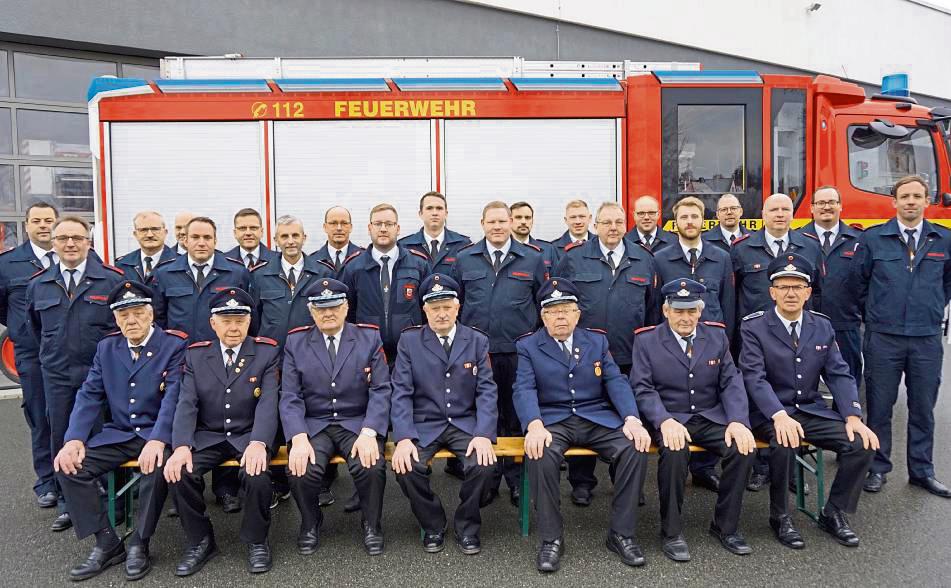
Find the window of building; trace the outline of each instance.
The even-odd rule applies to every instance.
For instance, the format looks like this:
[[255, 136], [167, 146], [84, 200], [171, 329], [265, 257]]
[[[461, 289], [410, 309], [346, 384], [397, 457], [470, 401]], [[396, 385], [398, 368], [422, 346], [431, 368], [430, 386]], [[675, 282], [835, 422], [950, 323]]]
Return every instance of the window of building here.
[[23, 109], [17, 109], [17, 131], [18, 153], [22, 155], [42, 156], [56, 158], [86, 159], [90, 157], [88, 117], [85, 113], [59, 112]]
[[71, 58], [48, 55], [40, 55], [16, 52], [14, 58], [15, 93], [16, 98], [85, 104], [90, 81], [96, 77], [107, 75], [117, 75], [116, 63]]

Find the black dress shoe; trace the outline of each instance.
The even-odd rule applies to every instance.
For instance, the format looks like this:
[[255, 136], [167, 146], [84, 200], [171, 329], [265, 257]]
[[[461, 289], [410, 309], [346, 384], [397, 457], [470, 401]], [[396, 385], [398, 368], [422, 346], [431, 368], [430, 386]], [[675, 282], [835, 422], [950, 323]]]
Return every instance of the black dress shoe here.
[[457, 536], [455, 538], [455, 543], [462, 553], [466, 555], [475, 555], [481, 552], [481, 543], [479, 537], [474, 535], [464, 536]]
[[335, 496], [329, 488], [325, 490], [321, 490], [318, 496], [318, 507], [327, 507], [335, 503]]
[[709, 530], [710, 534], [718, 539], [723, 547], [735, 555], [748, 555], [753, 551], [747, 543], [742, 535], [738, 532], [731, 534], [724, 534], [715, 524], [711, 523]]
[[769, 485], [769, 478], [768, 474], [760, 473], [754, 471], [751, 475], [747, 484], [746, 489], [752, 492], [757, 492]]
[[867, 477], [863, 485], [863, 490], [867, 492], [874, 493], [880, 492], [887, 481], [885, 473], [880, 473], [870, 472]]
[[459, 480], [464, 481], [465, 477], [464, 472], [463, 465], [461, 461], [457, 459], [448, 459], [444, 468], [444, 473]]
[[95, 546], [84, 561], [71, 569], [69, 573], [71, 581], [82, 581], [97, 576], [110, 566], [120, 563], [125, 560], [126, 556], [124, 545], [120, 540], [114, 547], [105, 552], [100, 546]]
[[520, 503], [520, 490], [517, 486], [510, 489], [510, 503], [514, 506], [518, 507]]
[[560, 538], [553, 541], [543, 541], [539, 548], [536, 561], [536, 567], [539, 572], [550, 573], [558, 571], [560, 567], [560, 559], [564, 549], [563, 541]]
[[248, 545], [248, 569], [250, 573], [255, 574], [268, 572], [272, 567], [272, 560], [271, 551], [268, 542], [266, 541], [263, 543], [253, 543]]
[[70, 516], [67, 512], [59, 514], [51, 525], [50, 530], [53, 532], [61, 532], [67, 530], [73, 526]]
[[719, 477], [715, 473], [702, 472], [692, 473], [691, 477], [692, 485], [707, 489], [715, 493], [719, 491], [720, 481]]
[[37, 505], [41, 508], [51, 508], [56, 506], [58, 501], [57, 495], [54, 492], [50, 491], [37, 496]]
[[827, 505], [822, 511], [819, 516], [818, 521], [819, 528], [833, 536], [840, 544], [849, 547], [857, 547], [859, 544], [859, 538], [850, 527], [849, 523], [844, 513], [836, 508], [831, 508]]
[[384, 537], [381, 530], [372, 528], [369, 524], [365, 523], [364, 526], [364, 544], [367, 554], [371, 556], [381, 555], [384, 551]]
[[793, 524], [792, 519], [790, 515], [783, 515], [777, 519], [770, 518], [769, 523], [775, 533], [777, 538], [783, 545], [793, 549], [802, 549], [805, 545], [801, 535]]
[[591, 489], [586, 487], [577, 487], [572, 489], [571, 496], [571, 500], [574, 505], [581, 507], [586, 507], [590, 505], [593, 497]]
[[234, 495], [229, 494], [225, 494], [216, 498], [216, 502], [222, 506], [223, 512], [230, 514], [236, 513], [242, 511], [242, 504], [240, 498]]
[[148, 545], [141, 543], [129, 546], [125, 564], [126, 579], [130, 581], [134, 581], [142, 578], [148, 574], [151, 569]]
[[275, 509], [280, 503], [287, 500], [290, 496], [290, 492], [282, 490], [281, 491], [275, 490], [272, 493], [272, 498], [270, 506], [270, 509]]
[[197, 544], [188, 547], [176, 567], [175, 571], [175, 575], [181, 577], [189, 576], [201, 570], [207, 562], [219, 553], [216, 543], [212, 535], [208, 535]]
[[441, 531], [430, 533], [428, 532], [424, 534], [422, 541], [424, 551], [428, 553], [437, 553], [443, 550], [445, 537], [445, 529]]
[[915, 478], [910, 478], [908, 483], [920, 487], [937, 496], [948, 498], [951, 498], [951, 490], [932, 476], [933, 477]]
[[674, 537], [665, 538], [662, 548], [663, 553], [670, 559], [677, 562], [685, 562], [690, 561], [691, 557], [687, 543], [682, 535], [678, 535]]
[[640, 547], [638, 546], [633, 537], [625, 537], [613, 532], [609, 532], [606, 541], [606, 545], [609, 550], [617, 554], [626, 565], [633, 566], [643, 566], [646, 560]]
[[484, 508], [491, 504], [499, 495], [498, 489], [494, 488], [492, 489], [486, 490], [480, 498], [480, 507]]
[[358, 493], [354, 491], [350, 498], [347, 501], [344, 506], [344, 513], [352, 513], [361, 510], [360, 501]]
[[310, 555], [316, 552], [319, 546], [319, 531], [317, 527], [315, 527], [309, 530], [300, 532], [297, 539], [297, 546], [299, 554], [304, 555]]

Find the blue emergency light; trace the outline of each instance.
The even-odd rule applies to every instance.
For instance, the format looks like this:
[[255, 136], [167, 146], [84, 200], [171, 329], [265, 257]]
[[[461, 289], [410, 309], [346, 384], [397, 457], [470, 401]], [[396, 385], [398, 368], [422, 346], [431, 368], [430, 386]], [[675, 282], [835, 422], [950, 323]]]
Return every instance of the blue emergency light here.
[[897, 73], [883, 76], [882, 80], [881, 93], [886, 96], [909, 98], [911, 95], [909, 85], [908, 73]]

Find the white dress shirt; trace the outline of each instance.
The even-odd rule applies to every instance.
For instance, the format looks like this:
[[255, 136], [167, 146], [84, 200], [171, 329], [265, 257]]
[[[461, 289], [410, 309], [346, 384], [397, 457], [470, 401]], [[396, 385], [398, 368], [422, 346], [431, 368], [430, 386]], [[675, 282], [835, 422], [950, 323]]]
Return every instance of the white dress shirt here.
[[371, 246], [371, 254], [374, 260], [379, 264], [382, 270], [383, 263], [381, 259], [384, 255], [388, 256], [388, 271], [390, 278], [390, 283], [392, 283], [393, 268], [399, 255], [399, 249], [396, 245], [389, 251], [385, 253], [378, 250], [375, 246]]
[[[48, 269], [51, 264], [50, 257], [46, 256], [53, 250], [48, 251], [39, 247], [31, 241], [30, 244], [34, 254], [41, 263], [44, 269]], [[59, 263], [59, 257], [54, 252], [52, 256], [52, 264], [55, 264]]]

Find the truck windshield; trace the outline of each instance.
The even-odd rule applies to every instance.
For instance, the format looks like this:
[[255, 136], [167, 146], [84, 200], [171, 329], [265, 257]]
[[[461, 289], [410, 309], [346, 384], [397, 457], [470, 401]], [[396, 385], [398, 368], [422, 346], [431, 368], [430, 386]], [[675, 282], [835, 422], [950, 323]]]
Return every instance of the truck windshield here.
[[899, 139], [891, 139], [874, 132], [866, 125], [851, 125], [848, 130], [849, 165], [851, 183], [858, 189], [884, 195], [890, 195], [892, 187], [899, 178], [909, 175], [920, 175], [927, 183], [933, 201], [937, 196], [938, 178], [934, 144], [931, 133], [925, 129], [915, 128], [906, 137]]

